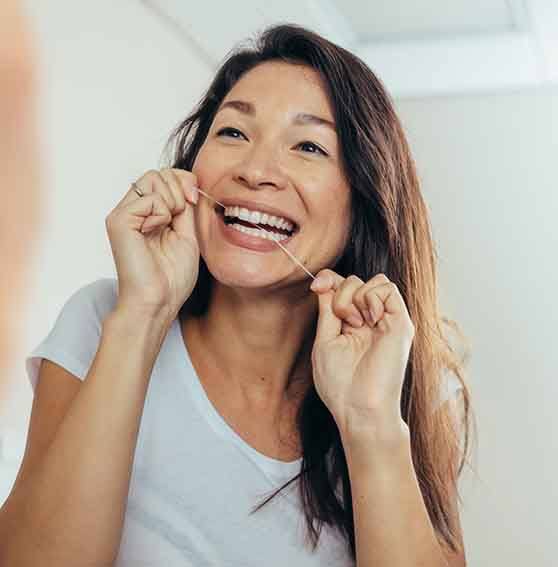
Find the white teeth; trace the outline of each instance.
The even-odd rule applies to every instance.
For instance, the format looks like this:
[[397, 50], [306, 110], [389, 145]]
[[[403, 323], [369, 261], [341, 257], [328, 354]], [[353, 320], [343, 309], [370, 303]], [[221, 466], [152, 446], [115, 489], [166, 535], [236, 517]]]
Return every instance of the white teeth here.
[[289, 238], [289, 236], [275, 233], [268, 232], [262, 229], [245, 227], [245, 226], [237, 224], [232, 224], [231, 227], [237, 230], [246, 234], [258, 237], [265, 239], [276, 241], [282, 241]]
[[256, 224], [260, 222], [261, 213], [256, 211], [252, 211], [254, 212], [249, 213], [250, 218], [250, 222], [255, 223], [257, 223]]
[[256, 224], [266, 224], [278, 228], [285, 229], [291, 231], [294, 229], [294, 225], [285, 219], [256, 211], [249, 211], [248, 209], [235, 206], [230, 207], [226, 207], [224, 213], [225, 217], [230, 217], [230, 216], [238, 218], [242, 220]]

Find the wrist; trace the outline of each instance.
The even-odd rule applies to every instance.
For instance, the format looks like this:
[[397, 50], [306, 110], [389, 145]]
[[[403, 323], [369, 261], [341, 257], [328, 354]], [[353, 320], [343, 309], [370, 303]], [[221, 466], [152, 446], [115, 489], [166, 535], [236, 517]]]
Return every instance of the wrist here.
[[131, 334], [146, 334], [166, 334], [172, 323], [173, 319], [169, 314], [162, 310], [158, 312], [152, 312], [139, 308], [123, 306], [117, 306], [107, 317], [102, 325], [120, 329]]
[[410, 443], [410, 431], [408, 426], [399, 415], [393, 415], [385, 413], [376, 413], [372, 414], [356, 412], [349, 412], [340, 433], [344, 446], [350, 447], [354, 452], [362, 449], [367, 452], [372, 448], [379, 450], [393, 450]]

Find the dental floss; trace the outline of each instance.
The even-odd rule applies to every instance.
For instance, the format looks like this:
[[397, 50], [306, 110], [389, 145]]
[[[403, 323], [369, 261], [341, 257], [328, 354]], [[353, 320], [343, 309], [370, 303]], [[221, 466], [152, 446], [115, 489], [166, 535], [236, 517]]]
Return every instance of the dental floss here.
[[[290, 256], [293, 261], [297, 264], [309, 275], [315, 280], [317, 278], [313, 274], [308, 271], [302, 263], [283, 246], [278, 241], [274, 240], [272, 241], [278, 244], [280, 248]], [[204, 191], [197, 187], [199, 193], [200, 193], [211, 200], [218, 204], [224, 208], [226, 208], [224, 204], [221, 203], [208, 194]], [[249, 221], [244, 221], [254, 226], [266, 230], [260, 225], [258, 225]]]

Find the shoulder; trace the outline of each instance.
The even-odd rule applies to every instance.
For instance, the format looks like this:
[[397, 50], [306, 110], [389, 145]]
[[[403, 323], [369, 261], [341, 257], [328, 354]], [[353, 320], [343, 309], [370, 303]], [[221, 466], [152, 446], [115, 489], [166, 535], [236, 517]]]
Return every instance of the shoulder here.
[[63, 307], [62, 312], [67, 311], [73, 312], [74, 310], [78, 314], [93, 316], [101, 322], [116, 305], [118, 294], [118, 281], [114, 278], [101, 278], [85, 285], [77, 289], [69, 298]]
[[101, 336], [103, 319], [115, 308], [118, 292], [118, 281], [113, 278], [102, 278], [82, 286], [69, 296], [59, 312], [53, 325], [48, 334], [32, 352], [26, 357], [26, 366], [33, 391], [37, 383], [41, 359], [48, 359], [58, 364], [80, 379], [84, 379], [97, 350]]

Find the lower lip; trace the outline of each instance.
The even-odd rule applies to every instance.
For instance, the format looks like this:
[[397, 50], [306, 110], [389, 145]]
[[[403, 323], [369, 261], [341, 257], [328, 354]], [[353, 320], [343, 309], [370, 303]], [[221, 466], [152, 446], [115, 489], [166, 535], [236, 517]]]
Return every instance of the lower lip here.
[[[268, 252], [280, 249], [276, 242], [274, 241], [246, 234], [235, 229], [230, 225], [225, 224], [223, 216], [216, 212], [217, 221], [220, 227], [220, 229], [225, 239], [232, 244], [255, 251], [264, 252]], [[279, 242], [283, 247], [291, 240], [294, 234], [289, 237]]]

